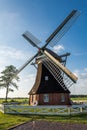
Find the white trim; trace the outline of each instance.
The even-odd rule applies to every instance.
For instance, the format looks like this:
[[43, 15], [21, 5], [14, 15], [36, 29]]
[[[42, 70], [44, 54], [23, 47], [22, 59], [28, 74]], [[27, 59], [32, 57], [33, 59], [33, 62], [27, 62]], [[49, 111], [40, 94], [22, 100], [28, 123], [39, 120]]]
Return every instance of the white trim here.
[[45, 94], [44, 93], [43, 98], [44, 103], [48, 103], [49, 101], [49, 94]]
[[46, 74], [45, 79], [46, 82], [47, 80], [48, 82], [49, 78]]
[[65, 94], [63, 92], [61, 95], [61, 101], [62, 103], [65, 102]]

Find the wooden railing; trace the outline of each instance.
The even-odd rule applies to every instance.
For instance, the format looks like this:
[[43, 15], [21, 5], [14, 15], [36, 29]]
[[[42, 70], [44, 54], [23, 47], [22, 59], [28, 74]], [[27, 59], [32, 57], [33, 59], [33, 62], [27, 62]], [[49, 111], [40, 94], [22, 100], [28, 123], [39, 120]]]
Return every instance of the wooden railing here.
[[32, 114], [47, 115], [67, 115], [74, 114], [83, 113], [87, 112], [87, 105], [79, 105], [65, 106], [28, 106], [14, 105], [0, 105], [0, 111], [4, 112], [2, 113], [13, 114]]
[[0, 104], [0, 111], [4, 113], [4, 105]]

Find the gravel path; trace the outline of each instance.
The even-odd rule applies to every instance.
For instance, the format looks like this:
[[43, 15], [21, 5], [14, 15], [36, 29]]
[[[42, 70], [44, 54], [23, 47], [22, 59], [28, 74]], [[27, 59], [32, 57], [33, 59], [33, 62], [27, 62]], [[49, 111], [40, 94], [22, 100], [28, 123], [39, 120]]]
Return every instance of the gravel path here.
[[9, 129], [10, 130], [87, 130], [87, 124], [77, 124], [63, 123], [55, 122], [41, 121], [34, 121], [32, 122], [28, 122], [13, 128]]

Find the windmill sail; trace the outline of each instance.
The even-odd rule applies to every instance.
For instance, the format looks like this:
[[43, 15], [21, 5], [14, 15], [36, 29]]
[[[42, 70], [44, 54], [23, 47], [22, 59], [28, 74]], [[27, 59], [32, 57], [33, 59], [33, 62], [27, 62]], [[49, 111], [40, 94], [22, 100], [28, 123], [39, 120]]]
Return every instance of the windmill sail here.
[[56, 45], [63, 36], [69, 29], [77, 18], [80, 14], [80, 12], [76, 10], [73, 10], [66, 18], [57, 28], [48, 38], [46, 41], [46, 43], [44, 47], [46, 47], [48, 44], [53, 47], [55, 45]]
[[22, 35], [32, 46], [39, 48], [37, 45], [38, 44], [41, 42], [40, 40], [36, 38], [33, 34], [27, 31]]
[[[17, 71], [13, 76], [13, 77], [10, 77], [10, 81], [14, 79], [15, 76], [19, 74], [30, 62], [31, 64], [31, 62], [34, 58], [38, 56], [39, 53], [36, 53], [36, 54], [25, 62]], [[8, 80], [8, 82], [9, 82], [9, 81]]]
[[44, 53], [48, 58], [54, 62], [54, 64], [55, 64], [69, 77], [75, 84], [78, 78], [71, 72], [65, 67], [56, 59], [49, 53], [45, 50]]
[[64, 90], [66, 90], [72, 86], [73, 85], [73, 81], [57, 66], [59, 65], [54, 64], [52, 60], [51, 60], [47, 57], [45, 56], [43, 60], [42, 58], [42, 62], [44, 65], [49, 71], [56, 80], [61, 86]]
[[[22, 35], [31, 45], [39, 49], [39, 51], [32, 57], [27, 61], [26, 62], [23, 66], [21, 66], [18, 70], [14, 75], [14, 76], [9, 79], [11, 80], [26, 67], [32, 60], [38, 56], [39, 56], [39, 59], [42, 58], [41, 56], [42, 55], [44, 54], [46, 57], [46, 58], [43, 57], [44, 58], [42, 59], [46, 59], [44, 62], [45, 65], [48, 66], [48, 67], [51, 72], [55, 77], [56, 72], [55, 68], [58, 68], [59, 72], [59, 73], [61, 77], [60, 71], [64, 72], [63, 73], [63, 76], [66, 75], [66, 77], [70, 79], [75, 83], [77, 81], [77, 77], [65, 67], [59, 62], [61, 61], [59, 61], [48, 52], [46, 51], [46, 47], [49, 43], [52, 46], [54, 46], [62, 37], [69, 29], [73, 23], [79, 15], [80, 14], [77, 10], [73, 10], [67, 18], [66, 16], [66, 18], [54, 32], [50, 35], [46, 41], [45, 45], [41, 48], [37, 45], [40, 43], [40, 39], [39, 41], [34, 35], [27, 31]], [[58, 77], [59, 77], [59, 76], [57, 73]], [[53, 69], [52, 67], [53, 64]], [[55, 69], [55, 74], [54, 72]], [[68, 82], [67, 79], [66, 81]]]

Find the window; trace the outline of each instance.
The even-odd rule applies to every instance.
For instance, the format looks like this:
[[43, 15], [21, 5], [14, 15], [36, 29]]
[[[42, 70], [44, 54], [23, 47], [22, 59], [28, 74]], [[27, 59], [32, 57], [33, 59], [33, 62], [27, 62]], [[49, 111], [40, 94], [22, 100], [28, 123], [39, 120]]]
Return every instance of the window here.
[[45, 81], [48, 81], [49, 77], [48, 79], [48, 76], [45, 76]]
[[49, 102], [49, 95], [48, 94], [44, 94], [44, 102]]
[[65, 95], [63, 94], [61, 94], [61, 102], [65, 102]]

